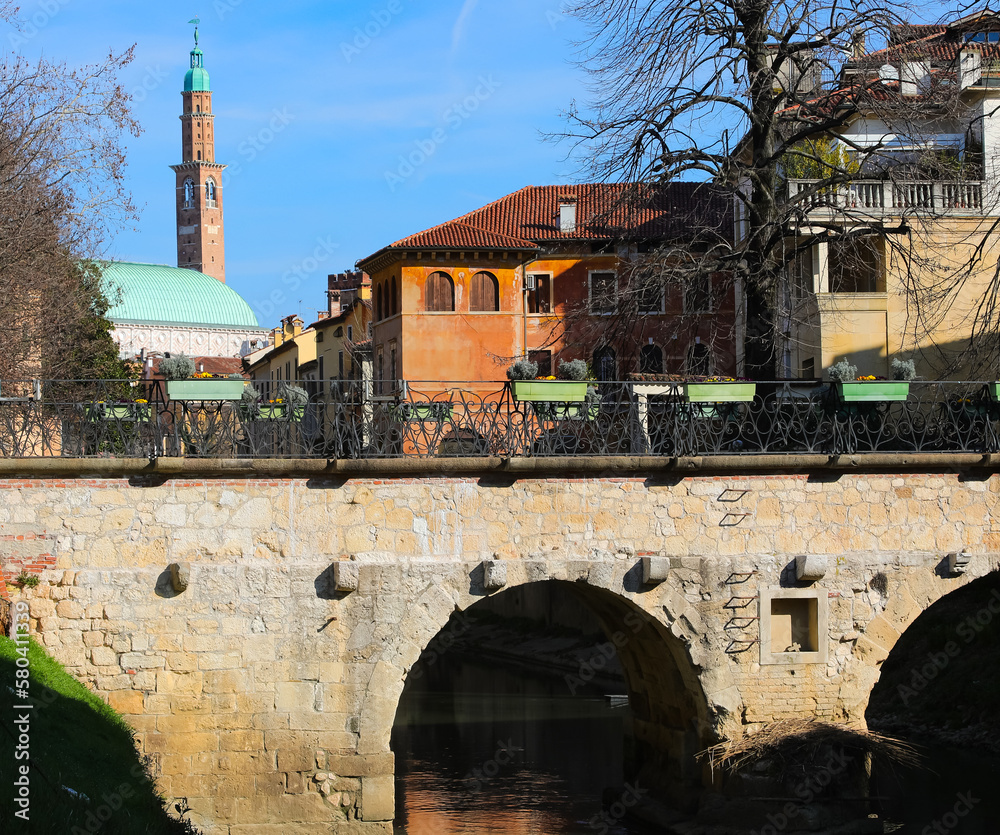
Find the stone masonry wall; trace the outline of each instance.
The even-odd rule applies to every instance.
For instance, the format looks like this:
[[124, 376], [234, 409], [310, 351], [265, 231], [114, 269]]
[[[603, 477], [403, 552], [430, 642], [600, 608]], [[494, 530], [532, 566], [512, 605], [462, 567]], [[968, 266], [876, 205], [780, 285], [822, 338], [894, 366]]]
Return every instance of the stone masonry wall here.
[[[930, 602], [996, 567], [1000, 530], [996, 515], [1000, 478], [939, 474], [820, 475], [490, 480], [472, 478], [286, 479], [37, 479], [0, 481], [0, 566], [8, 583], [25, 566], [41, 575], [42, 585], [19, 593], [30, 599], [31, 631], [58, 659], [129, 718], [168, 798], [185, 798], [207, 833], [304, 835], [332, 823], [337, 833], [390, 833], [394, 808], [390, 730], [406, 673], [452, 613], [482, 599], [482, 560], [504, 560], [508, 586], [549, 579], [580, 580], [602, 600], [645, 612], [671, 644], [676, 670], [642, 662], [649, 644], [623, 650], [651, 702], [650, 716], [677, 714], [671, 704], [690, 703], [698, 745], [780, 718], [802, 716], [860, 722], [880, 666], [900, 634]], [[819, 637], [827, 659], [817, 663], [760, 664], [758, 591], [792, 586], [788, 564], [798, 554], [827, 556], [828, 573], [811, 585], [828, 607], [828, 630]], [[670, 558], [666, 580], [646, 586], [635, 579], [641, 552]], [[336, 592], [328, 569], [336, 560], [353, 560], [360, 570], [357, 591]], [[963, 549], [974, 555], [965, 576], [951, 577], [940, 565], [947, 552]], [[190, 586], [175, 593], [166, 567], [173, 562], [191, 563]], [[650, 730], [665, 747], [692, 728]]]

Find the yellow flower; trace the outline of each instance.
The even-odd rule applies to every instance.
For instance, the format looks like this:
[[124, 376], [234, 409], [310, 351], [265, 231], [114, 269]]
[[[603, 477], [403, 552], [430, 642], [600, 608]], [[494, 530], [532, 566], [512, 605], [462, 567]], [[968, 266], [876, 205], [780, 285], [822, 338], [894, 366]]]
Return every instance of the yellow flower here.
[[143, 399], [138, 399], [134, 401], [137, 404], [147, 404], [149, 400]]

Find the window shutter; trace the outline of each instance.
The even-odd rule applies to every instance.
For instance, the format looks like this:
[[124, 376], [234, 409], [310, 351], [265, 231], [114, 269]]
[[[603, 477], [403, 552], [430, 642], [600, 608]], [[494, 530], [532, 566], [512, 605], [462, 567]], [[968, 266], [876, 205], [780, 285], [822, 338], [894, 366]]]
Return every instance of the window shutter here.
[[499, 310], [498, 299], [498, 281], [490, 272], [478, 272], [472, 277], [470, 299], [470, 311], [495, 312]]

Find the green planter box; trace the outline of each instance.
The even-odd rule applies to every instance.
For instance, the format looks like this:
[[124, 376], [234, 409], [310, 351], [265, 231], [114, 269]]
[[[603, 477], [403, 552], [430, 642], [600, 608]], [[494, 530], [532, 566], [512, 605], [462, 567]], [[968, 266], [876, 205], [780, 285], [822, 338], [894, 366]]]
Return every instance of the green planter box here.
[[691, 382], [682, 384], [682, 392], [687, 401], [693, 403], [746, 402], [754, 401], [756, 384], [751, 382]]
[[282, 403], [269, 404], [261, 404], [251, 407], [241, 407], [240, 411], [245, 420], [262, 420], [266, 421], [289, 420], [298, 422], [303, 419], [305, 411], [305, 405], [297, 407], [290, 411], [288, 404]]
[[112, 404], [97, 402], [87, 407], [87, 419], [95, 422], [100, 421], [149, 422], [151, 414], [151, 408], [149, 404], [134, 403]]
[[237, 400], [241, 398], [245, 384], [245, 380], [215, 379], [191, 379], [187, 380], [175, 380], [167, 381], [166, 386], [168, 398], [174, 400], [203, 401]]
[[897, 381], [877, 380], [869, 381], [837, 382], [836, 387], [838, 397], [845, 402], [868, 402], [903, 401], [907, 399], [909, 388], [909, 381]]
[[439, 402], [401, 403], [391, 409], [391, 416], [396, 420], [407, 422], [445, 422], [451, 420], [453, 409], [452, 402]]
[[588, 381], [546, 380], [517, 380], [512, 382], [514, 398], [519, 401], [580, 402], [586, 400]]
[[598, 417], [600, 410], [600, 404], [587, 405], [576, 402], [568, 402], [548, 401], [546, 402], [533, 402], [532, 406], [538, 418], [545, 421], [566, 420], [594, 420]]
[[989, 398], [994, 401], [1000, 401], [1000, 382], [992, 382], [987, 384], [987, 389]]

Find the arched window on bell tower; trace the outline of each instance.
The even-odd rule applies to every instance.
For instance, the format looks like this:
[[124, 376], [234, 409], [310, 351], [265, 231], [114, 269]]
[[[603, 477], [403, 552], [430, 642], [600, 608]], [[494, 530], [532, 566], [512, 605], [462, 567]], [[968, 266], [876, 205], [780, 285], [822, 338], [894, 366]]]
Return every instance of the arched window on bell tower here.
[[211, 207], [213, 208], [217, 206], [216, 193], [216, 185], [214, 179], [208, 178], [205, 185], [206, 197], [206, 207]]
[[183, 208], [192, 208], [194, 205], [194, 197], [195, 189], [194, 182], [190, 177], [184, 181], [183, 188]]

